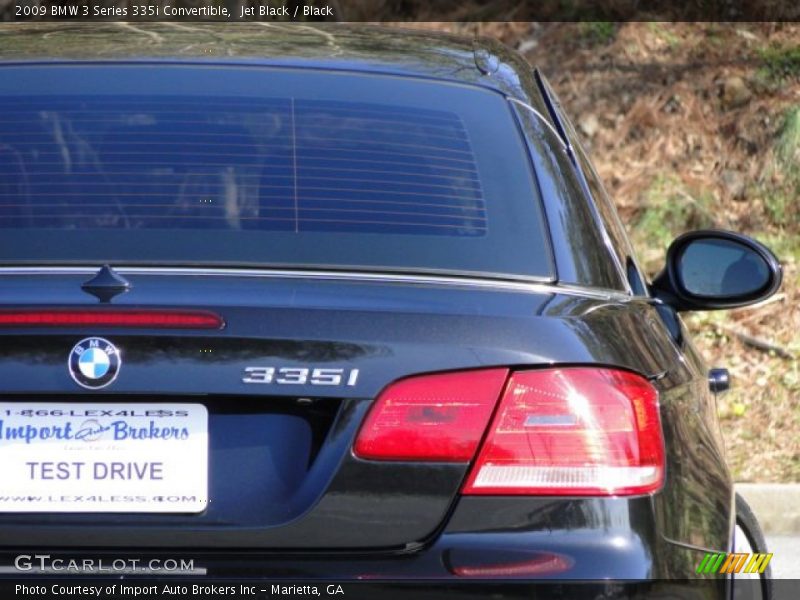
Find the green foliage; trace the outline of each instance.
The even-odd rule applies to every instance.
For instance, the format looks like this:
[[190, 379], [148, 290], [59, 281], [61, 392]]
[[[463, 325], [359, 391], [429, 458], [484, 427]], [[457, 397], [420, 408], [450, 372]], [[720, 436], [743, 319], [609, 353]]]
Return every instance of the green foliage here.
[[581, 22], [579, 26], [579, 34], [582, 40], [594, 45], [609, 44], [615, 37], [617, 28], [615, 22], [599, 21], [588, 21], [586, 22]]
[[765, 215], [769, 220], [782, 234], [776, 240], [776, 251], [783, 251], [786, 255], [800, 259], [800, 105], [796, 105], [786, 112], [774, 148], [776, 158], [771, 173], [778, 176], [778, 183], [766, 186], [762, 191], [764, 202]]
[[659, 176], [643, 194], [640, 206], [631, 228], [632, 240], [638, 254], [643, 260], [645, 269], [650, 275], [659, 270], [662, 264], [667, 246], [679, 234], [689, 230], [716, 226], [713, 211], [714, 199], [710, 194], [694, 197], [685, 191], [676, 179]]
[[681, 39], [664, 26], [664, 24], [660, 22], [652, 22], [647, 24], [651, 32], [664, 41], [669, 45], [670, 49], [675, 50], [680, 46]]
[[[778, 229], [775, 233], [765, 233], [759, 237], [759, 241], [763, 242], [779, 259], [782, 263], [791, 262], [796, 264], [800, 264], [800, 236], [784, 229]], [[797, 285], [791, 283], [788, 285]]]
[[723, 48], [729, 41], [727, 34], [730, 29], [718, 23], [711, 23], [704, 29], [705, 36], [703, 44], [708, 47], [718, 49]]
[[788, 260], [800, 264], [800, 105], [795, 105], [785, 112], [773, 149], [774, 159], [770, 161], [764, 177], [758, 186], [757, 191], [763, 203], [763, 216], [765, 220], [762, 235], [766, 243], [782, 261]]
[[787, 222], [792, 219], [797, 220], [798, 216], [795, 211], [797, 203], [794, 198], [781, 191], [777, 191], [768, 196], [764, 200], [764, 205], [767, 216], [773, 223], [782, 224]]
[[796, 78], [800, 77], [800, 46], [783, 47], [777, 46], [770, 46], [772, 47], [762, 49], [759, 53], [760, 57], [763, 62], [763, 71], [766, 76], [773, 81], [780, 81], [790, 78]]
[[789, 110], [786, 114], [780, 132], [777, 145], [777, 153], [784, 169], [788, 170], [788, 174], [793, 182], [800, 185], [800, 105], [796, 105]]

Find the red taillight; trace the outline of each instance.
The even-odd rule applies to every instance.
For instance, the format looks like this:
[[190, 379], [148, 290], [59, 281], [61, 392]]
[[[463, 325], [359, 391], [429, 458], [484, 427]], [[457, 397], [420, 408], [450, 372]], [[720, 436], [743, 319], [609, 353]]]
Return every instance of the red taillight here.
[[[501, 578], [508, 577], [513, 578], [539, 576], [561, 573], [571, 568], [574, 562], [571, 558], [557, 554], [543, 553], [531, 559], [503, 563], [481, 564], [473, 565], [463, 564], [451, 564], [450, 569], [455, 575], [463, 577], [486, 578]], [[451, 562], [455, 563], [452, 557]]]
[[0, 327], [81, 327], [85, 326], [100, 327], [194, 329], [219, 329], [225, 324], [220, 316], [209, 311], [193, 310], [104, 309], [54, 309], [48, 310], [25, 309], [21, 310], [0, 310]]
[[463, 489], [463, 494], [512, 495], [628, 495], [652, 492], [662, 485], [664, 474], [664, 448], [658, 408], [658, 393], [644, 378], [628, 372], [602, 368], [562, 368], [514, 373], [506, 389], [481, 450]]
[[508, 373], [508, 369], [489, 369], [421, 376], [399, 381], [386, 388], [373, 405], [356, 439], [354, 451], [358, 457], [375, 460], [391, 460], [465, 462], [472, 460], [500, 395]]

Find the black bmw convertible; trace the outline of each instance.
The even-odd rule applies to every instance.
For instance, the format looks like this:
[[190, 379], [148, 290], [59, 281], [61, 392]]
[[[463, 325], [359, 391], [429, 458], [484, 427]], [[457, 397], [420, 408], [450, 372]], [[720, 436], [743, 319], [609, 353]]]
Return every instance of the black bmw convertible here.
[[[643, 274], [610, 199], [544, 75], [499, 42], [349, 26], [106, 24], [11, 24], [0, 30], [0, 560], [3, 576], [35, 575], [39, 565], [20, 571], [20, 554], [109, 561], [121, 557], [192, 559], [187, 577], [406, 580], [628, 581], [607, 598], [647, 593], [696, 598], [698, 578], [707, 598], [728, 598], [744, 573], [757, 578], [759, 594], [769, 597], [768, 560], [749, 568], [708, 571], [708, 556], [766, 552], [757, 523], [732, 487], [714, 404], [728, 384], [725, 369], [708, 369], [687, 336], [680, 312], [738, 307], [764, 300], [780, 287], [782, 268], [766, 247], [733, 231], [688, 231], [669, 246], [662, 272], [651, 281]], [[608, 584], [553, 589], [551, 597], [599, 597]]]

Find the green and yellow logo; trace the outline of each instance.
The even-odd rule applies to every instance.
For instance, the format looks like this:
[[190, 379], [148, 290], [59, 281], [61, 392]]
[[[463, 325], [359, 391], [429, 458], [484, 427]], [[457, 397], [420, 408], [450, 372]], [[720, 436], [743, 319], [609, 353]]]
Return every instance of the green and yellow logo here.
[[772, 553], [766, 554], [734, 553], [706, 553], [704, 558], [697, 567], [696, 573], [701, 574], [719, 574], [748, 573], [756, 573], [763, 574], [773, 555]]

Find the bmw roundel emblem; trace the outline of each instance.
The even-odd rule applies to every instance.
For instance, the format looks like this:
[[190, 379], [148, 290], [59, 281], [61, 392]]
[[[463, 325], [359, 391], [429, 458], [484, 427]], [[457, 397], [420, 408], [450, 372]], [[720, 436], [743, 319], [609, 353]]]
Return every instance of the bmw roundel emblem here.
[[121, 359], [119, 351], [113, 344], [104, 338], [92, 337], [81, 340], [73, 347], [69, 355], [68, 365], [70, 373], [75, 382], [84, 388], [93, 389], [103, 388], [115, 380], [119, 372], [121, 364]]

